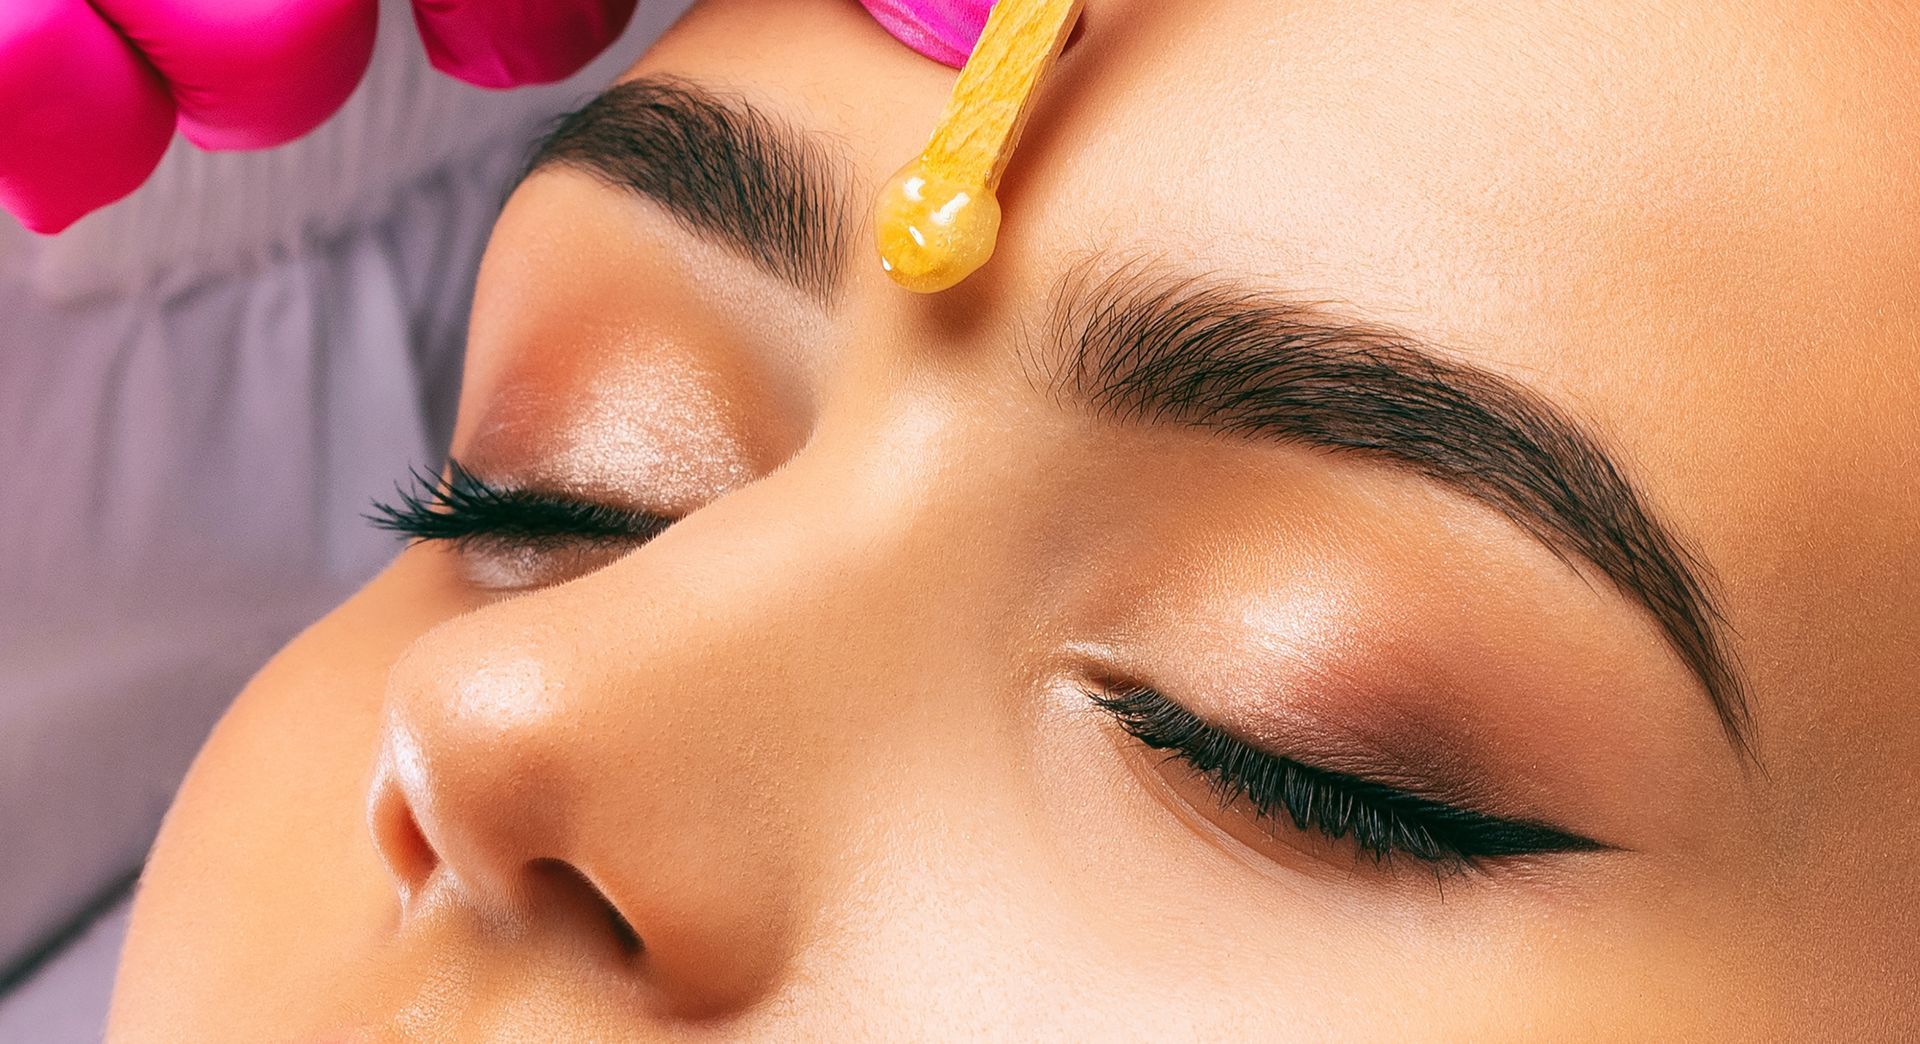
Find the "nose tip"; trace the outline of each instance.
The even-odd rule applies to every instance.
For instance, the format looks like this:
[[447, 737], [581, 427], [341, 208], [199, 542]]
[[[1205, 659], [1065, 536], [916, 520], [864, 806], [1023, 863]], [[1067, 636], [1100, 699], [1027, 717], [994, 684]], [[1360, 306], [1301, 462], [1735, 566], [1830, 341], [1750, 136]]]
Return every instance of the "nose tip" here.
[[366, 809], [373, 840], [407, 905], [429, 886], [457, 889], [478, 906], [498, 913], [522, 898], [524, 869], [535, 860], [565, 856], [552, 848], [565, 838], [571, 791], [565, 731], [554, 694], [561, 686], [537, 651], [506, 642], [484, 641], [456, 627], [423, 637], [390, 672], [381, 750]]
[[605, 614], [571, 613], [567, 600], [593, 593], [564, 585], [552, 593], [512, 600], [451, 620], [418, 639], [389, 673], [379, 758], [365, 808], [370, 835], [400, 895], [400, 933], [430, 943], [444, 931], [538, 958], [541, 966], [595, 966], [642, 990], [661, 1011], [693, 1016], [736, 1010], [767, 994], [790, 956], [798, 907], [793, 893], [795, 857], [780, 820], [758, 813], [739, 823], [723, 814], [725, 795], [707, 783], [717, 773], [758, 780], [765, 766], [735, 759], [732, 748], [701, 743], [678, 708], [707, 694], [703, 688], [680, 700], [636, 698], [697, 676], [686, 666], [710, 654], [709, 642], [660, 641], [641, 656], [603, 655], [597, 650], [631, 641], [624, 633], [586, 641], [572, 621]]
[[612, 942], [617, 953], [627, 958], [641, 953], [642, 945], [638, 932], [604, 892], [579, 867], [559, 857], [537, 855], [538, 848], [507, 844], [491, 852], [465, 842], [466, 855], [458, 866], [443, 857], [441, 847], [416, 810], [432, 799], [416, 748], [404, 730], [391, 729], [369, 796], [368, 819], [374, 845], [395, 883], [404, 916], [412, 912], [430, 890], [441, 890], [470, 912], [482, 915], [483, 920], [558, 930], [561, 934], [588, 934]]
[[456, 635], [423, 638], [390, 672], [378, 767], [368, 796], [367, 815], [374, 843], [394, 881], [405, 912], [428, 890], [452, 894], [491, 919], [525, 913], [526, 868], [538, 859], [563, 856], [552, 848], [568, 790], [546, 706], [552, 682], [535, 656], [510, 647], [476, 648]]
[[402, 714], [391, 714], [368, 802], [368, 821], [376, 847], [395, 883], [405, 910], [430, 889], [452, 894], [464, 904], [493, 919], [525, 917], [529, 896], [528, 869], [538, 864], [568, 862], [555, 843], [566, 831], [553, 821], [564, 798], [541, 759], [524, 744], [497, 735], [485, 743], [444, 721], [426, 722], [426, 736]]
[[389, 872], [399, 899], [402, 930], [433, 935], [442, 930], [478, 931], [509, 946], [566, 952], [612, 969], [641, 952], [640, 936], [593, 876], [591, 852], [605, 853], [578, 821], [576, 751], [555, 693], [565, 688], [549, 657], [511, 642], [475, 639], [458, 629], [424, 638], [390, 672], [380, 751], [366, 803], [366, 820], [375, 849]]

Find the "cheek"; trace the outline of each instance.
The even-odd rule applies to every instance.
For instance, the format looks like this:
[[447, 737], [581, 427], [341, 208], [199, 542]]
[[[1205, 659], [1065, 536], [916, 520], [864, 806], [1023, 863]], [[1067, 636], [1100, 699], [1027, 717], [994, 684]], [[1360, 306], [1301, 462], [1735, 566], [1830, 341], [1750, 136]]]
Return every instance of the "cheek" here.
[[141, 881], [114, 1002], [114, 1025], [191, 1025], [190, 1019], [217, 1016], [230, 1025], [298, 1025], [301, 1015], [324, 1015], [311, 984], [330, 981], [386, 927], [394, 909], [393, 890], [368, 840], [364, 811], [387, 668], [415, 635], [463, 608], [417, 553], [409, 555], [283, 650], [242, 692], [203, 748], [166, 819]]

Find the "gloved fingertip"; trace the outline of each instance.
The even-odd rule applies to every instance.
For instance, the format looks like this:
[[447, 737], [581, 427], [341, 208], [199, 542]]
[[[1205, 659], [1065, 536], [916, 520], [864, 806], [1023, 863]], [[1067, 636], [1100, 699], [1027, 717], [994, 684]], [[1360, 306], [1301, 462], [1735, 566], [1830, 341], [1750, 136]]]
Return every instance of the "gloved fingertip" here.
[[994, 0], [860, 0], [870, 15], [895, 38], [922, 55], [954, 68], [964, 66], [986, 22]]
[[90, 212], [126, 196], [144, 182], [163, 157], [174, 128], [177, 109], [158, 73], [83, 0], [7, 0], [0, 12], [0, 143], [0, 205], [31, 231], [56, 234]]
[[479, 88], [504, 89], [555, 82], [571, 77], [611, 45], [627, 29], [638, 0], [413, 0], [415, 22], [433, 68]]
[[508, 68], [489, 50], [473, 46], [460, 31], [446, 31], [442, 26], [420, 20], [416, 4], [416, 23], [431, 67], [445, 75], [477, 87], [498, 90], [509, 89], [518, 85]]
[[371, 61], [378, 20], [378, 0], [96, 0], [89, 0], [162, 74], [178, 105], [180, 131], [192, 143], [211, 152], [272, 148], [305, 135], [331, 116], [355, 90]]

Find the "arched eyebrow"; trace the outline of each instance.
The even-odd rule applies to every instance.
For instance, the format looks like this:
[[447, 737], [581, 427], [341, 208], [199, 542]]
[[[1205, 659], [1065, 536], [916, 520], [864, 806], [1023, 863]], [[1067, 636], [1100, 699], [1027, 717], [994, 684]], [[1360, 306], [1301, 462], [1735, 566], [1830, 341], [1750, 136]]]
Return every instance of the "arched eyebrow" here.
[[1704, 563], [1664, 524], [1597, 441], [1553, 403], [1507, 378], [1457, 361], [1410, 336], [1223, 280], [1184, 277], [1140, 261], [1103, 269], [1097, 258], [1068, 274], [1054, 298], [1052, 386], [1056, 394], [1123, 421], [1188, 425], [1238, 437], [1311, 446], [1404, 468], [1493, 507], [1570, 564], [1583, 560], [1656, 620], [1671, 647], [1699, 681], [1734, 751], [1744, 759], [1752, 756], [1750, 717], [1744, 683], [1731, 655]]
[[688, 231], [715, 241], [816, 298], [830, 299], [837, 288], [847, 252], [846, 177], [842, 163], [811, 137], [796, 132], [751, 106], [686, 81], [644, 77], [616, 85], [559, 121], [535, 148], [525, 174], [557, 167], [577, 170], [659, 205]]

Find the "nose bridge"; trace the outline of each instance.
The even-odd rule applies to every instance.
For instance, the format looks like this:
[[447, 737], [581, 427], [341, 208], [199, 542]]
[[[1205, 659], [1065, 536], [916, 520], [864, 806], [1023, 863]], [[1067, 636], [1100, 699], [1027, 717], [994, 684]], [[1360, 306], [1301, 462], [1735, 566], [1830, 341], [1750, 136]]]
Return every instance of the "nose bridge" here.
[[419, 639], [390, 674], [382, 771], [371, 802], [375, 832], [403, 887], [437, 859], [464, 896], [482, 907], [505, 908], [526, 897], [527, 868], [548, 860], [572, 865], [630, 922], [657, 976], [709, 999], [741, 995], [771, 973], [808, 904], [808, 862], [827, 859], [824, 791], [843, 773], [856, 737], [871, 733], [903, 676], [936, 669], [962, 642], [951, 613], [935, 628], [939, 602], [965, 595], [953, 586], [956, 564], [921, 536], [915, 520], [927, 510], [899, 491], [863, 487], [858, 475], [809, 473], [797, 465], [696, 512], [648, 546], [588, 577], [492, 605], [446, 623]]

